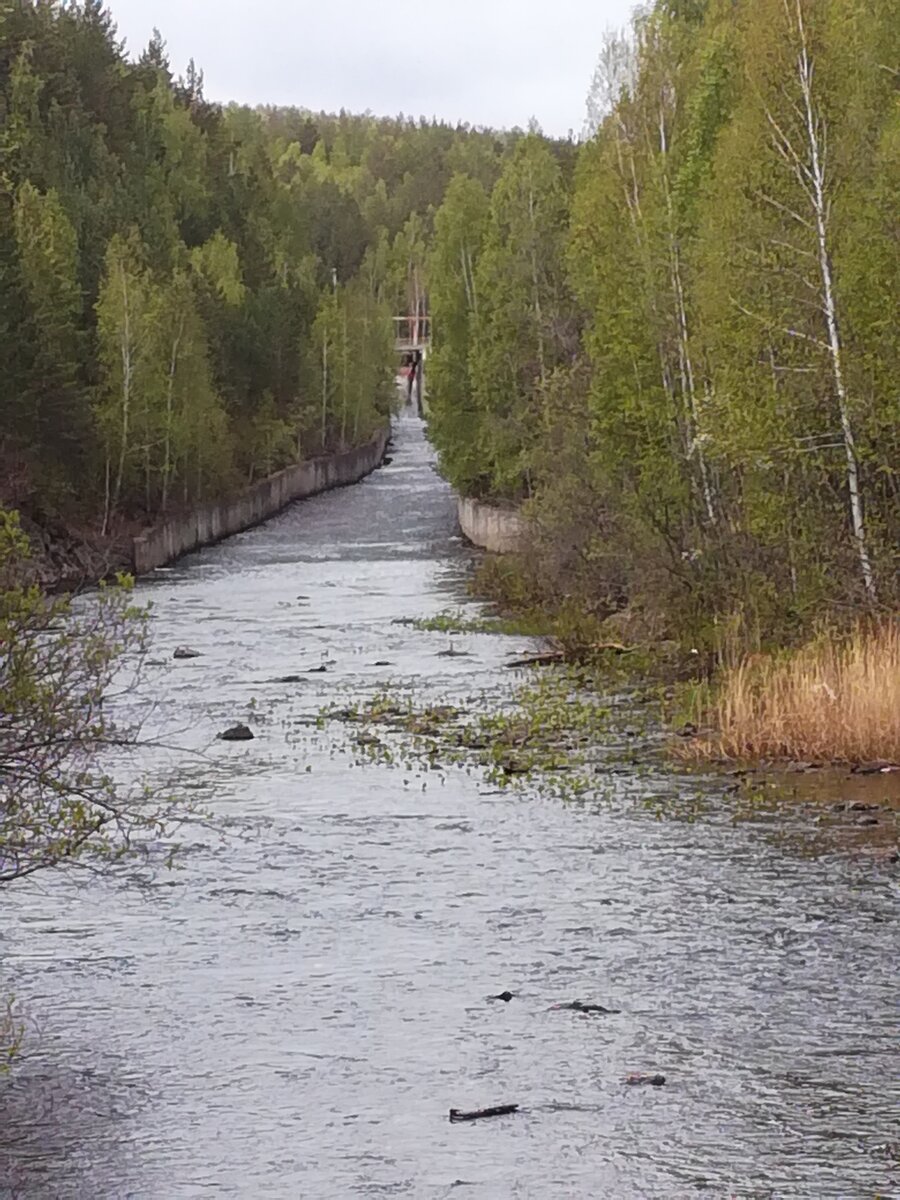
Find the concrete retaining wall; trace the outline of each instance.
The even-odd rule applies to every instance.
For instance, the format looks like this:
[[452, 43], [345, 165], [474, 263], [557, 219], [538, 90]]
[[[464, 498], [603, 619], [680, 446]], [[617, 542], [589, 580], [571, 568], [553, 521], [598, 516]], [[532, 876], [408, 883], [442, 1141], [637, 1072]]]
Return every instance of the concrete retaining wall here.
[[387, 428], [365, 445], [336, 455], [314, 459], [289, 467], [256, 483], [240, 496], [206, 504], [187, 514], [175, 517], [152, 528], [133, 541], [134, 574], [141, 575], [172, 562], [183, 554], [218, 541], [258, 524], [277, 513], [293, 501], [359, 481], [379, 466], [384, 456], [389, 433]]
[[461, 497], [458, 502], [459, 521], [464, 536], [475, 545], [496, 554], [512, 553], [522, 548], [527, 525], [526, 521], [517, 510], [500, 508], [474, 499]]

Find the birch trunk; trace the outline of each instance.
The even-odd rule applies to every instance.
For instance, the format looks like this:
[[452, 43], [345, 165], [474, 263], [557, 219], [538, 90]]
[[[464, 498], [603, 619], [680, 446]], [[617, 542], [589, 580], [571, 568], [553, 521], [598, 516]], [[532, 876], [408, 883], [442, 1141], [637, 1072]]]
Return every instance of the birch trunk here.
[[168, 505], [168, 499], [171, 470], [171, 440], [174, 404], [174, 390], [180, 345], [184, 330], [184, 319], [182, 318], [172, 345], [167, 379], [166, 400], [166, 419], [164, 439], [164, 457], [162, 475], [162, 490], [161, 503], [162, 511], [166, 512]]
[[843, 362], [843, 346], [841, 341], [829, 241], [829, 201], [827, 190], [824, 132], [813, 98], [814, 65], [810, 57], [801, 0], [795, 0], [795, 6], [799, 44], [797, 69], [802, 98], [809, 158], [808, 173], [810, 188], [806, 190], [812, 205], [815, 225], [818, 264], [822, 288], [822, 306], [827, 329], [827, 344], [833, 382], [839, 412], [845, 456], [852, 529], [863, 583], [870, 601], [876, 598], [875, 581], [868, 550], [860, 486], [858, 460]]
[[120, 261], [118, 265], [122, 299], [122, 326], [120, 338], [120, 345], [122, 364], [122, 412], [120, 450], [111, 507], [111, 515], [117, 511], [121, 494], [130, 428], [130, 417], [134, 363], [134, 349], [132, 341], [130, 293], [124, 264]]

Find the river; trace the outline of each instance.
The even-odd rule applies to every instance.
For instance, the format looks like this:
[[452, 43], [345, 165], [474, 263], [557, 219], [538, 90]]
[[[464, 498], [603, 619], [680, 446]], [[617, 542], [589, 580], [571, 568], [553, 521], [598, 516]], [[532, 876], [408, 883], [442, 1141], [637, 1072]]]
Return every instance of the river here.
[[[152, 685], [151, 731], [204, 753], [185, 761], [183, 783], [212, 786], [213, 824], [189, 830], [178, 870], [139, 877], [51, 876], [6, 891], [0, 916], [1, 977], [30, 1023], [25, 1054], [0, 1089], [0, 1195], [31, 1200], [408, 1197], [534, 1198], [759, 1197], [859, 1198], [900, 1193], [898, 1162], [897, 870], [856, 851], [855, 837], [818, 841], [808, 805], [736, 820], [728, 781], [675, 774], [661, 762], [610, 774], [602, 801], [572, 803], [496, 790], [460, 768], [423, 779], [385, 765], [359, 765], [341, 749], [347, 729], [311, 725], [320, 707], [342, 694], [370, 695], [389, 679], [452, 702], [510, 686], [502, 664], [522, 639], [471, 633], [454, 639], [470, 656], [442, 657], [449, 637], [395, 622], [455, 608], [478, 610], [465, 591], [472, 557], [457, 535], [452, 500], [416, 418], [398, 419], [394, 462], [359, 485], [299, 503], [262, 527], [189, 557], [137, 589], [153, 605], [154, 655], [167, 663]], [[447, 1110], [513, 1102], [519, 1114], [469, 1125], [450, 1125]], [[258, 736], [246, 745], [215, 742], [216, 732], [245, 719]], [[550, 1006], [578, 997], [622, 1012], [589, 1017]], [[695, 820], [657, 812], [663, 797], [703, 805]], [[622, 1078], [631, 1071], [664, 1072], [665, 1087], [626, 1087]], [[179, 643], [203, 653], [189, 662], [171, 662]], [[507, 988], [516, 995], [509, 1004], [485, 998]]]

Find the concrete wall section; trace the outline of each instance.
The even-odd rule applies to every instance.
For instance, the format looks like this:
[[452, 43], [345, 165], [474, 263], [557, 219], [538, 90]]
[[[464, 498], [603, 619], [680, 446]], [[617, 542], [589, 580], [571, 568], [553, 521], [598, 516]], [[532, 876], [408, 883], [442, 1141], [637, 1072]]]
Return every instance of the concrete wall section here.
[[476, 546], [497, 554], [513, 553], [522, 548], [526, 529], [526, 521], [517, 510], [499, 508], [470, 498], [460, 497], [458, 504], [460, 526], [465, 537]]
[[239, 496], [204, 505], [189, 513], [168, 520], [150, 529], [133, 541], [134, 572], [139, 576], [171, 562], [185, 553], [214, 543], [257, 524], [276, 514], [292, 502], [327, 490], [357, 482], [373, 471], [384, 457], [389, 430], [384, 430], [366, 445], [332, 456], [313, 459], [287, 468], [258, 482]]

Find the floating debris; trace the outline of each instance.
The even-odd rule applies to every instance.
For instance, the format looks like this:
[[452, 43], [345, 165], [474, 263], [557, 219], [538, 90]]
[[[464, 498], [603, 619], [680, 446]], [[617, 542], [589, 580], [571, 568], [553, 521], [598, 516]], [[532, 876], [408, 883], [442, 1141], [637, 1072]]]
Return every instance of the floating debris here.
[[451, 1108], [449, 1112], [449, 1119], [451, 1123], [465, 1122], [513, 1114], [519, 1110], [519, 1104], [502, 1105], [486, 1108], [480, 1110], [466, 1111]]

